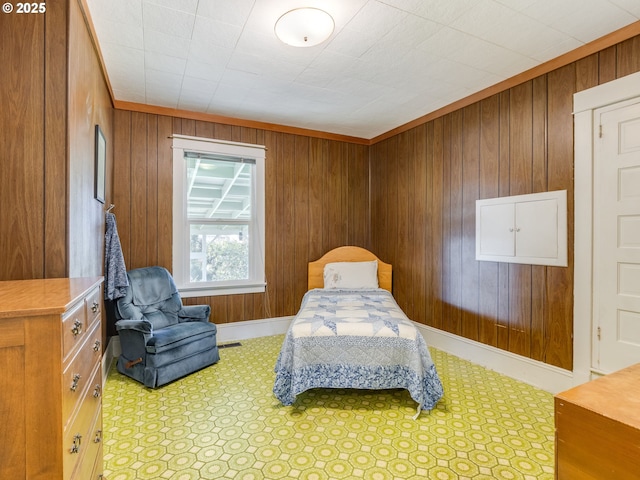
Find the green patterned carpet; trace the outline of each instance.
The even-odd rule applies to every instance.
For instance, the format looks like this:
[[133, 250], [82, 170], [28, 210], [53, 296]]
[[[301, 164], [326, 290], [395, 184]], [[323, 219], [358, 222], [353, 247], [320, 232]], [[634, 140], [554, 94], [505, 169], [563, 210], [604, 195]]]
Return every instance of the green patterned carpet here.
[[305, 479], [309, 480], [362, 478], [371, 480], [406, 479], [553, 479], [554, 457], [553, 398], [550, 394], [434, 349], [431, 353], [444, 386], [445, 396], [431, 413], [424, 412], [414, 421], [416, 405], [406, 391], [313, 390], [299, 396], [293, 407], [283, 407], [272, 394], [273, 369], [284, 335], [242, 341], [242, 346], [221, 349], [221, 362], [157, 390], [149, 390], [112, 369], [107, 379], [103, 397], [105, 478], [112, 480], [154, 479]]

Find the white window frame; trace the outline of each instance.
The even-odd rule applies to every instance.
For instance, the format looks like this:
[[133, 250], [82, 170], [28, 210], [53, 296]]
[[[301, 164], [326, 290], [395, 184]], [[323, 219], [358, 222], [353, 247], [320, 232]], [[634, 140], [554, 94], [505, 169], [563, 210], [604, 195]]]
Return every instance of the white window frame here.
[[[173, 153], [173, 276], [182, 297], [210, 296], [264, 292], [266, 287], [264, 262], [265, 242], [265, 165], [265, 146], [173, 134]], [[185, 193], [187, 189], [187, 175], [184, 151], [255, 159], [255, 170], [252, 176], [252, 220], [250, 224], [249, 279], [245, 280], [212, 282], [190, 282], [190, 230], [187, 215], [187, 201]]]

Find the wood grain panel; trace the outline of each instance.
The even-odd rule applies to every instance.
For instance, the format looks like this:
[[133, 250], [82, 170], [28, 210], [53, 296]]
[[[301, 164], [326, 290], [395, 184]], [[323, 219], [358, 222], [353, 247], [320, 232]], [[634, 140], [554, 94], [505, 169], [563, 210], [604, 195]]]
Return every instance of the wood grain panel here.
[[158, 265], [158, 250], [159, 246], [158, 231], [159, 210], [158, 205], [158, 197], [162, 191], [158, 187], [158, 177], [159, 173], [158, 162], [158, 133], [157, 129], [158, 117], [154, 115], [148, 117], [147, 122], [146, 140], [148, 165], [147, 170], [146, 200], [147, 202], [146, 209], [149, 213], [146, 220], [147, 240], [146, 265]]
[[462, 310], [461, 323], [461, 335], [467, 338], [478, 341], [479, 337], [479, 263], [475, 259], [475, 203], [479, 196], [480, 164], [479, 160], [480, 148], [480, 104], [477, 103], [463, 109], [462, 140], [462, 213], [461, 258], [462, 262], [461, 271], [461, 306]]
[[545, 355], [545, 363], [572, 369], [573, 355], [572, 337], [573, 333], [572, 313], [573, 309], [573, 279], [574, 233], [573, 142], [566, 139], [573, 139], [572, 96], [575, 90], [575, 65], [569, 65], [548, 74], [548, 187], [549, 191], [567, 189], [568, 226], [568, 268], [554, 267], [547, 267], [547, 315]]
[[173, 209], [172, 196], [167, 193], [173, 191], [173, 187], [172, 168], [173, 164], [171, 147], [172, 141], [166, 133], [172, 130], [172, 121], [171, 117], [162, 116], [158, 117], [157, 134], [157, 153], [158, 157], [157, 196], [158, 217], [157, 232], [157, 258], [154, 262], [158, 265], [170, 265], [172, 260], [172, 247], [171, 243], [164, 240], [172, 235], [173, 223]]
[[462, 288], [463, 262], [462, 253], [463, 197], [463, 110], [457, 110], [450, 115], [451, 121], [450, 154], [449, 161], [451, 166], [450, 171], [450, 217], [449, 286], [449, 294], [451, 331], [458, 335], [462, 334]]
[[[93, 88], [92, 79], [96, 74], [102, 79], [101, 71], [91, 69], [99, 68], [97, 60], [93, 55], [93, 49], [77, 5], [72, 2], [70, 16], [71, 28], [66, 29], [67, 15], [67, 2], [57, 2], [47, 6], [47, 12], [44, 16], [45, 24], [44, 96], [46, 100], [44, 106], [44, 154], [45, 158], [44, 173], [45, 186], [44, 229], [46, 252], [44, 256], [44, 278], [64, 277], [70, 269], [68, 263], [74, 263], [74, 259], [67, 256], [67, 226], [68, 221], [67, 196], [67, 106], [66, 95], [68, 82], [79, 76], [73, 64], [74, 56], [69, 55], [70, 69], [59, 68], [67, 62], [67, 49], [68, 35], [73, 35], [71, 47], [82, 51], [82, 56], [87, 60], [89, 75], [79, 79]], [[91, 274], [98, 274], [101, 270], [101, 264], [89, 261]], [[93, 156], [86, 156], [90, 151], [84, 151], [86, 162], [91, 162]], [[92, 240], [99, 245], [100, 235], [92, 236]], [[91, 180], [91, 176], [81, 175], [82, 180]], [[88, 252], [95, 253], [91, 247]], [[73, 176], [79, 176], [75, 170]], [[90, 115], [84, 112], [85, 118]]]
[[599, 52], [598, 53], [598, 84], [602, 84], [617, 78], [617, 46], [612, 46]]
[[[532, 81], [511, 89], [509, 150], [510, 162], [510, 190], [512, 195], [516, 195], [532, 193]], [[531, 265], [512, 264], [509, 268], [510, 287], [509, 300], [509, 351], [526, 356], [530, 354], [531, 314]]]
[[[546, 76], [535, 78], [532, 83], [532, 192], [547, 192], [547, 153], [546, 149], [547, 129], [547, 85]], [[536, 360], [543, 361], [544, 359], [547, 306], [546, 291], [546, 277], [547, 267], [535, 265], [531, 267], [531, 283], [532, 293], [531, 298], [530, 357]]]
[[43, 141], [45, 129], [44, 121], [45, 41], [45, 21], [42, 15], [4, 15], [0, 16], [0, 61], [3, 66], [0, 70], [0, 99], [2, 107], [0, 111], [0, 142], [4, 159], [0, 163], [0, 176], [2, 183], [0, 190], [0, 226], [2, 234], [0, 245], [0, 279], [7, 280], [34, 278], [42, 278], [44, 274], [45, 256], [44, 234], [45, 194], [43, 188], [45, 181], [45, 155]]
[[277, 272], [277, 243], [274, 239], [278, 238], [277, 229], [277, 225], [274, 219], [273, 213], [276, 207], [277, 187], [279, 183], [276, 172], [276, 154], [278, 147], [277, 139], [278, 135], [274, 132], [265, 132], [264, 144], [266, 149], [265, 166], [265, 213], [266, 217], [265, 226], [265, 274], [267, 283], [264, 298], [264, 309], [268, 317], [275, 316], [276, 308], [275, 300], [278, 289], [275, 283]]
[[387, 219], [387, 169], [388, 165], [386, 153], [387, 151], [387, 142], [385, 141], [374, 146], [371, 153], [371, 227], [372, 225], [371, 239], [372, 245], [375, 245], [375, 254], [384, 261], [391, 262], [386, 246], [386, 229], [378, 227], [381, 225], [386, 225]]
[[346, 191], [348, 194], [348, 212], [349, 216], [348, 223], [350, 242], [360, 245], [365, 245], [369, 243], [370, 225], [369, 192], [369, 147], [356, 144], [348, 144], [348, 183]]
[[[496, 95], [481, 102], [480, 123], [479, 183], [479, 198], [494, 198], [498, 196], [499, 184], [499, 141], [500, 137], [499, 122], [499, 97]], [[492, 346], [497, 346], [498, 289], [498, 264], [494, 262], [479, 262], [479, 329], [479, 341]]]
[[410, 207], [409, 202], [413, 203], [414, 192], [409, 170], [411, 157], [408, 132], [404, 132], [398, 135], [397, 152], [397, 180], [398, 185], [396, 201], [397, 205], [397, 252], [394, 257], [395, 273], [394, 277], [396, 299], [403, 307], [406, 314], [411, 318], [413, 317], [413, 291], [411, 277], [412, 264], [416, 259], [406, 254], [412, 250], [414, 238], [410, 226]]
[[[499, 107], [499, 130], [500, 134], [499, 157], [499, 181], [498, 190], [499, 196], [511, 196], [510, 183], [510, 132], [511, 128], [510, 121], [510, 102], [511, 91], [504, 91], [499, 96], [500, 100]], [[497, 325], [498, 329], [497, 346], [502, 349], [508, 350], [510, 330], [509, 328], [510, 318], [509, 306], [510, 304], [510, 280], [509, 275], [510, 269], [508, 264], [504, 263], [500, 263], [498, 267], [498, 321]]]
[[616, 70], [618, 78], [634, 73], [640, 70], [640, 36], [636, 36], [620, 43], [617, 47], [617, 66]]
[[428, 228], [431, 223], [432, 207], [428, 199], [431, 189], [427, 187], [427, 179], [432, 179], [433, 155], [428, 155], [430, 145], [427, 144], [427, 136], [426, 129], [433, 126], [432, 122], [429, 126], [424, 125], [410, 130], [410, 145], [413, 145], [413, 152], [408, 152], [413, 155], [416, 161], [410, 162], [410, 169], [409, 178], [412, 185], [413, 215], [410, 219], [413, 230], [413, 256], [409, 258], [412, 265], [411, 283], [414, 289], [414, 294], [412, 319], [422, 324], [427, 324], [428, 307], [433, 301], [431, 290], [432, 283], [427, 287], [428, 280], [431, 276], [427, 274], [429, 267], [429, 252], [433, 249], [430, 241], [433, 237], [430, 233]]
[[[576, 62], [576, 92], [584, 90], [598, 85], [599, 72], [598, 71], [599, 59], [598, 54], [594, 54]], [[546, 80], [546, 76], [538, 78]]]
[[130, 212], [132, 183], [131, 166], [131, 112], [115, 110], [114, 115], [114, 167], [113, 190], [113, 202], [115, 206], [114, 212], [118, 223], [118, 231], [126, 266], [130, 269], [131, 260], [129, 252], [131, 251], [130, 238], [130, 229], [131, 217]]
[[295, 146], [293, 172], [294, 176], [293, 181], [293, 196], [294, 218], [293, 232], [294, 238], [294, 266], [292, 274], [294, 275], [293, 301], [296, 302], [303, 297], [306, 290], [307, 277], [305, 273], [309, 257], [309, 189], [307, 187], [309, 180], [309, 162], [296, 162], [295, 159], [302, 158], [309, 158], [309, 149], [310, 139], [307, 137], [296, 137]]
[[456, 323], [454, 321], [455, 316], [452, 290], [451, 285], [454, 276], [452, 270], [452, 253], [453, 245], [451, 231], [452, 216], [451, 201], [451, 193], [453, 189], [451, 180], [452, 174], [451, 159], [452, 155], [451, 150], [451, 114], [447, 114], [443, 119], [443, 148], [442, 152], [443, 160], [443, 173], [441, 181], [443, 186], [439, 189], [442, 193], [442, 229], [441, 233], [442, 239], [442, 287], [443, 309], [441, 323], [441, 329], [455, 334]]
[[282, 146], [278, 149], [279, 157], [279, 170], [281, 177], [281, 185], [279, 202], [278, 233], [280, 240], [278, 244], [280, 251], [279, 256], [282, 260], [280, 264], [281, 274], [279, 285], [283, 303], [281, 307], [283, 311], [295, 311], [299, 305], [294, 298], [296, 288], [284, 288], [288, 281], [295, 280], [295, 223], [294, 197], [296, 188], [295, 179], [295, 136], [288, 134], [282, 134]]
[[147, 175], [149, 160], [147, 156], [147, 122], [150, 117], [144, 114], [133, 112], [131, 119], [132, 126], [131, 131], [131, 177], [134, 184], [131, 193], [130, 209], [131, 215], [131, 222], [130, 226], [131, 236], [130, 248], [131, 252], [131, 260], [127, 265], [128, 269], [133, 269], [148, 266], [147, 259], [147, 249], [149, 245], [149, 240], [148, 217], [154, 213], [147, 210], [149, 193], [147, 189]]
[[444, 145], [444, 120], [440, 118], [431, 122], [434, 128], [427, 128], [427, 136], [433, 131], [432, 150], [428, 150], [428, 158], [431, 154], [433, 159], [432, 177], [428, 180], [427, 185], [431, 187], [431, 222], [428, 226], [431, 238], [430, 267], [427, 271], [430, 278], [430, 296], [432, 300], [429, 317], [426, 324], [437, 328], [444, 329], [444, 321], [443, 323], [445, 290], [444, 263], [445, 241], [443, 233], [444, 229], [445, 207], [444, 209], [445, 191], [444, 179], [445, 174]]
[[319, 258], [325, 253], [323, 245], [323, 218], [317, 213], [322, 211], [322, 205], [324, 205], [324, 197], [322, 160], [323, 156], [322, 151], [323, 140], [315, 138], [310, 138], [310, 144], [308, 161], [309, 177], [309, 247], [308, 254], [311, 259], [315, 259]]

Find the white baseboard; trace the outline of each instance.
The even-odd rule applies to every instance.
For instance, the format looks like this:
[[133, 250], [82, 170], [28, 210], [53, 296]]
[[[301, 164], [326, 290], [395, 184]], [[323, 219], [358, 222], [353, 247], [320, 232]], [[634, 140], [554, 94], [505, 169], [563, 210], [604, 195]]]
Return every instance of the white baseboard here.
[[576, 385], [573, 372], [550, 365], [518, 355], [478, 342], [471, 340], [431, 327], [416, 323], [428, 345], [466, 360], [554, 394], [572, 387]]
[[[581, 382], [577, 381], [572, 372], [468, 339], [440, 330], [414, 322], [429, 346], [433, 347], [466, 360], [554, 394], [572, 387]], [[286, 333], [293, 316], [266, 319], [236, 322], [225, 324], [217, 324], [218, 330], [217, 340], [219, 344]], [[117, 335], [111, 338], [103, 359], [103, 379], [111, 364], [111, 361], [121, 353], [119, 337]]]
[[222, 324], [217, 324], [218, 329], [217, 340], [219, 344], [248, 339], [281, 334], [286, 333], [293, 318], [293, 316], [266, 319], [245, 321]]

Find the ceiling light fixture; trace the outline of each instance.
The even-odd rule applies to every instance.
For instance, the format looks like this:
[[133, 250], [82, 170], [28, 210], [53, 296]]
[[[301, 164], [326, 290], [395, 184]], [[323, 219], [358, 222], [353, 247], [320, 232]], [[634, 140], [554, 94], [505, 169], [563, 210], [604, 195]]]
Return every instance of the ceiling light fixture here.
[[291, 10], [282, 15], [277, 21], [274, 28], [276, 36], [284, 43], [291, 46], [300, 47], [309, 47], [317, 45], [325, 41], [333, 32], [335, 25], [333, 18], [326, 12], [317, 8], [305, 7]]

